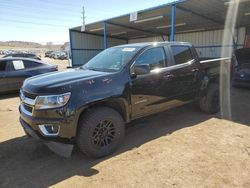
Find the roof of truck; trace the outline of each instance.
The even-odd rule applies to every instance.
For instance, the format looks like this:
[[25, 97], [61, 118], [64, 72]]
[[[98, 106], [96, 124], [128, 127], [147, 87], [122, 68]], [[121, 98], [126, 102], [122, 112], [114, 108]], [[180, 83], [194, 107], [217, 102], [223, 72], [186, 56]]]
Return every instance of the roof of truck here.
[[125, 44], [117, 46], [115, 47], [141, 47], [141, 48], [149, 46], [153, 46], [154, 44], [154, 46], [167, 44], [174, 45], [179, 45], [192, 46], [192, 44], [188, 42], [142, 42], [144, 43], [139, 43]]

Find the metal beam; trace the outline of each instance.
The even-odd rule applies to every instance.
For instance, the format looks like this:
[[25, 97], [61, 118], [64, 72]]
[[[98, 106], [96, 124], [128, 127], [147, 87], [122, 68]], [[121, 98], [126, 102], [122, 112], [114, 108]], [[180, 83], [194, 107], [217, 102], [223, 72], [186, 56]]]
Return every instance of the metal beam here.
[[[102, 34], [93, 33], [84, 31], [85, 32], [83, 32], [76, 30], [70, 29], [71, 32], [81, 33], [84, 34], [82, 33], [86, 34], [98, 36], [100, 36], [104, 37], [104, 35]], [[110, 38], [124, 40], [125, 40], [126, 42], [127, 38], [115, 37], [107, 35], [108, 38]]]
[[210, 21], [220, 25], [224, 25], [224, 22], [219, 21], [204, 15], [193, 11], [189, 9], [182, 7], [178, 5], [177, 7], [176, 5], [177, 8], [183, 11], [191, 13], [202, 18]]
[[176, 6], [174, 3], [171, 8], [172, 8], [171, 11], [171, 42], [175, 41], [175, 24], [176, 10]]
[[108, 45], [107, 44], [107, 25], [105, 20], [104, 23], [104, 49], [107, 49]]
[[142, 32], [147, 33], [158, 35], [162, 35], [162, 33], [152, 31], [148, 30], [145, 30], [133, 27], [120, 24], [111, 22], [110, 21], [106, 21], [106, 23], [112, 25], [125, 28], [133, 30]]

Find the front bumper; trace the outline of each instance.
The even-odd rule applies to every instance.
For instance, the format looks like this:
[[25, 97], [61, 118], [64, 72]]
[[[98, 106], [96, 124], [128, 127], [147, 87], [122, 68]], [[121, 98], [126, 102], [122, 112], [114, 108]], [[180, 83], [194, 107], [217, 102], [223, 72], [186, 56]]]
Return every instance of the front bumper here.
[[20, 122], [23, 128], [26, 133], [27, 134], [32, 137], [36, 140], [42, 142], [44, 144], [51, 150], [57, 154], [64, 157], [70, 157], [74, 146], [73, 144], [67, 144], [54, 141], [44, 140], [46, 139], [41, 138], [41, 136], [36, 132], [20, 117]]
[[60, 130], [56, 138], [59, 139], [66, 139], [71, 140], [75, 137], [76, 133], [77, 121], [77, 117], [75, 111], [71, 110], [67, 107], [57, 108], [59, 109], [43, 110], [33, 110], [32, 112], [28, 112], [24, 107], [25, 104], [21, 103], [19, 109], [20, 114], [20, 118], [25, 122], [36, 132], [47, 139], [54, 138], [52, 137], [47, 137], [47, 135], [44, 135], [39, 128], [39, 125], [52, 125], [59, 126]]

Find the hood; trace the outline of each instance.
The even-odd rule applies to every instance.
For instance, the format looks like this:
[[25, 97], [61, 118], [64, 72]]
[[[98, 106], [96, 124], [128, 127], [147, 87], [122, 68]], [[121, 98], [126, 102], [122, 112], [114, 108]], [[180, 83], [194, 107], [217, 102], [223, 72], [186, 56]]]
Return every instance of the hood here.
[[235, 55], [238, 63], [239, 65], [243, 64], [247, 62], [250, 63], [250, 48], [241, 48], [243, 49], [239, 49], [235, 51]]
[[74, 85], [82, 81], [96, 78], [97, 77], [101, 77], [112, 73], [94, 71], [90, 70], [76, 69], [71, 69], [71, 70], [49, 73], [36, 76], [26, 79], [23, 85], [23, 89], [28, 92], [33, 93], [43, 93], [52, 92], [54, 89], [58, 92], [62, 91], [61, 92], [65, 91]]

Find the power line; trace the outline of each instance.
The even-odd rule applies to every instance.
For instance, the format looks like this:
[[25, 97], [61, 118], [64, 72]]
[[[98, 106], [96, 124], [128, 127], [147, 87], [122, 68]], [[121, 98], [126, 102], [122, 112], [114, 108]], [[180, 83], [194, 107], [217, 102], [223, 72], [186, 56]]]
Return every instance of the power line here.
[[[14, 28], [23, 30], [27, 30], [30, 31], [32, 27], [32, 31], [33, 29], [36, 30], [37, 30], [49, 33], [54, 32], [58, 33], [56, 32], [58, 32], [57, 26], [53, 28], [55, 28], [56, 29], [51, 29], [54, 27], [47, 28], [49, 27], [43, 27], [38, 25], [34, 25], [27, 27], [26, 27], [22, 25], [21, 26], [19, 25], [14, 25], [10, 22], [7, 22], [4, 24], [8, 26], [8, 28]], [[68, 29], [69, 28], [66, 28], [66, 32]]]
[[[64, 6], [64, 4], [60, 3], [55, 4], [55, 1], [54, 3], [50, 3], [46, 5], [46, 3], [44, 2], [38, 4], [36, 3], [32, 3], [36, 1], [31, 1], [33, 2], [28, 3], [28, 7], [35, 8], [39, 6], [40, 7], [42, 6], [43, 8], [43, 6], [55, 8], [59, 8], [61, 7], [65, 9], [71, 8], [75, 8], [80, 6], [79, 5], [71, 6], [73, 5], [68, 5]], [[7, 1], [9, 2], [0, 2], [3, 5], [11, 5], [9, 6], [18, 5], [23, 5], [23, 2], [19, 4], [15, 3], [15, 4], [11, 1]], [[26, 5], [25, 7], [27, 7]]]
[[[78, 16], [80, 15], [80, 9], [79, 12], [75, 13], [73, 11], [69, 12], [71, 11], [65, 11], [61, 9], [56, 9], [52, 11], [50, 11], [47, 9], [40, 7], [35, 7], [37, 8], [32, 8], [34, 10], [38, 13], [52, 14], [59, 13], [62, 15], [67, 16], [65, 15]], [[30, 7], [22, 6], [18, 5], [14, 5], [13, 7], [13, 5], [9, 6], [3, 5], [0, 4], [0, 8], [3, 9], [15, 10], [20, 11], [20, 10], [25, 11], [30, 11], [31, 8]]]
[[3, 21], [17, 23], [27, 24], [36, 25], [41, 25], [53, 27], [61, 27], [68, 28], [69, 26], [55, 24], [41, 23], [36, 22], [24, 21], [19, 20], [5, 19], [1, 19], [0, 21]]
[[[82, 2], [80, 0], [79, 3], [77, 4], [69, 3], [67, 3], [64, 1], [59, 0], [59, 2], [56, 2], [56, 0], [51, 1], [41, 0], [36, 0], [36, 1], [40, 1], [42, 5], [43, 4], [55, 4], [56, 3], [60, 5], [71, 6], [79, 6], [79, 4], [80, 3]], [[32, 4], [34, 1], [35, 0], [24, 0], [26, 1], [30, 1]], [[22, 4], [23, 2], [23, 0], [19, 0], [21, 1]], [[7, 2], [3, 2], [5, 3], [9, 3], [9, 1]], [[74, 2], [76, 1], [72, 1], [70, 2]]]
[[[18, 16], [23, 16], [25, 19], [25, 17], [29, 19], [34, 17], [43, 19], [43, 18], [47, 19], [46, 18], [50, 20], [63, 20], [75, 22], [77, 21], [77, 18], [80, 22], [81, 20], [81, 13], [78, 14], [80, 15], [74, 16], [76, 19], [68, 19], [70, 18], [66, 16], [56, 15], [51, 15], [51, 16], [47, 14], [41, 14], [38, 12], [17, 12], [14, 10], [7, 9], [7, 10], [5, 9], [0, 12], [5, 14], [4, 15], [4, 16], [7, 15], [11, 15], [15, 14], [15, 16], [20, 17]], [[93, 16], [87, 16], [87, 18], [99, 18], [96, 16], [97, 17]], [[72, 15], [71, 17], [73, 17]]]
[[[36, 17], [40, 17], [40, 15], [46, 15], [47, 18], [51, 20], [52, 19], [56, 20], [55, 17], [55, 16], [59, 17], [58, 16], [66, 18], [66, 17], [70, 15], [70, 17], [75, 17], [79, 19], [80, 19], [81, 14], [79, 10], [79, 13], [73, 15], [72, 13], [68, 13], [62, 12], [58, 14], [54, 14], [50, 16], [48, 15], [52, 13], [50, 12], [49, 11], [44, 9], [42, 9], [38, 10], [40, 11], [36, 11], [35, 15], [39, 15]], [[2, 16], [6, 15], [6, 13], [4, 14], [2, 13], [5, 11], [7, 12], [7, 14], [14, 14], [16, 15], [18, 11], [19, 9], [20, 11], [20, 7], [17, 11], [13, 10], [13, 8], [14, 7], [9, 7], [12, 8], [12, 9], [6, 9], [6, 7], [1, 7], [1, 4], [0, 7], [4, 11], [0, 11], [2, 12], [0, 13], [4, 15]], [[94, 14], [89, 15], [91, 14], [86, 14], [86, 18], [89, 19], [99, 19], [101, 18], [97, 15], [95, 14], [93, 15]], [[24, 11], [20, 13], [23, 13], [29, 16], [27, 13], [29, 11]], [[35, 13], [31, 13], [31, 18], [32, 18], [34, 14]], [[72, 21], [71, 19], [67, 19], [65, 20]], [[30, 20], [30, 17], [28, 17], [29, 18]]]
[[[79, 21], [71, 19], [65, 18], [63, 16], [62, 20], [61, 18], [57, 18], [50, 16], [41, 17], [39, 13], [39, 15], [33, 15], [35, 14], [30, 15], [25, 13], [25, 15], [16, 15], [16, 17], [20, 19], [25, 19], [23, 20], [11, 20], [7, 17], [3, 18], [0, 18], [0, 22], [2, 20], [16, 22], [31, 24], [29, 23], [32, 22], [32, 24], [37, 23], [37, 20], [33, 21], [31, 20], [38, 19], [40, 21], [45, 21], [47, 22], [41, 25], [54, 26], [59, 25], [57, 24], [50, 24], [46, 23], [49, 22], [53, 21], [63, 23], [67, 22], [69, 26], [70, 25], [74, 25], [73, 26], [77, 25], [81, 25], [81, 17], [80, 15], [76, 17]], [[91, 18], [96, 20], [100, 20], [100, 18], [98, 17], [94, 17], [86, 16], [86, 18], [87, 20]], [[11, 15], [11, 13], [8, 13], [4, 15]], [[27, 20], [29, 21], [26, 21]]]
[[[20, 19], [29, 19], [28, 21], [24, 20], [20, 20], [5, 18], [0, 18], [0, 22], [1, 21], [16, 23], [20, 23], [34, 25], [40, 25], [54, 27], [69, 27], [65, 25], [55, 24], [48, 23], [48, 21], [53, 21], [62, 22], [66, 21], [67, 22], [72, 22], [72, 23], [68, 25], [75, 24], [73, 25], [79, 24], [79, 26], [81, 22], [80, 19], [80, 11], [76, 14], [72, 12], [66, 12], [62, 9], [58, 10], [57, 8], [56, 10], [61, 11], [61, 15], [62, 13], [64, 19], [60, 19], [63, 17], [62, 16], [58, 17], [56, 16], [59, 14], [53, 14], [53, 16], [49, 16], [47, 13], [53, 13], [47, 9], [41, 8], [43, 7], [36, 7], [38, 6], [34, 7], [40, 11], [33, 12], [29, 12], [22, 9], [23, 8], [29, 8], [29, 7], [17, 4], [16, 3], [14, 7], [12, 6], [7, 9], [5, 8], [8, 8], [8, 5], [1, 5], [4, 2], [0, 2], [0, 6], [0, 8], [4, 11], [1, 11], [1, 13], [5, 12], [6, 13], [2, 15], [10, 14], [8, 15], [14, 14]], [[78, 20], [79, 18], [79, 22], [76, 20], [72, 19], [68, 19], [68, 17], [64, 15], [67, 15], [65, 14], [74, 15]], [[34, 19], [33, 18], [41, 20], [45, 19], [46, 23], [34, 21], [30, 21], [30, 19]], [[96, 20], [100, 19], [99, 16], [90, 16], [86, 16], [87, 19], [91, 18]], [[8, 2], [5, 2], [5, 4], [11, 4], [9, 0]], [[17, 11], [13, 10], [13, 8], [17, 8], [19, 10]], [[44, 13], [46, 14], [42, 14], [39, 12], [46, 12]], [[20, 11], [21, 8], [23, 12], [18, 12]], [[47, 2], [48, 4], [51, 2]], [[106, 10], [105, 13], [107, 13]]]
[[[65, 21], [69, 22], [78, 23], [78, 25], [81, 21], [82, 20], [78, 17], [75, 17], [78, 19], [73, 20], [75, 19], [70, 19], [67, 17], [56, 17], [52, 16], [54, 17], [45, 14], [41, 15], [42, 14], [36, 14], [24, 12], [20, 13], [14, 15], [19, 18], [30, 19], [35, 19], [54, 21], [58, 21], [63, 22], [61, 21], [65, 22]], [[11, 15], [15, 12], [11, 11], [7, 11], [3, 10], [2, 13], [4, 12], [4, 15]], [[0, 19], [1, 21], [1, 17]]]
[[[70, 7], [66, 6], [63, 6], [63, 8], [59, 6], [53, 6], [56, 4], [52, 4], [45, 8], [45, 7], [40, 6], [38, 7], [39, 6], [32, 4], [35, 6], [28, 5], [30, 6], [26, 6], [18, 4], [9, 3], [8, 1], [8, 3], [4, 3], [0, 2], [0, 5], [9, 7], [10, 8], [23, 8], [28, 9], [32, 8], [33, 9], [44, 10], [48, 10], [48, 8], [53, 8], [53, 11], [58, 11], [60, 10], [69, 12], [67, 11], [70, 11], [75, 10], [79, 8], [79, 13], [82, 10], [79, 7], [79, 5], [77, 6], [71, 7], [69, 10], [68, 8]], [[94, 9], [87, 9], [86, 8], [87, 12], [100, 13], [100, 12], [108, 14], [112, 13], [113, 14], [120, 14], [119, 12], [115, 12], [112, 10], [108, 10], [106, 11], [102, 9], [99, 9], [95, 7]]]

